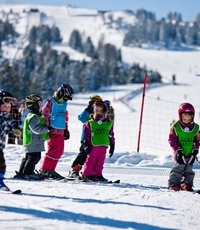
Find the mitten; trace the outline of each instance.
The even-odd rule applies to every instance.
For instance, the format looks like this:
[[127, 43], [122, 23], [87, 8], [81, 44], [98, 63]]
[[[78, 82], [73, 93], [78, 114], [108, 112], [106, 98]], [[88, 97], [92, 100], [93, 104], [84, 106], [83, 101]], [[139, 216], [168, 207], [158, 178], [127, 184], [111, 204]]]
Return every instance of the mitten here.
[[70, 133], [68, 129], [66, 128], [64, 131], [64, 140], [68, 140], [70, 137]]
[[182, 149], [178, 149], [176, 152], [176, 162], [179, 164], [184, 164], [183, 157], [183, 150]]
[[112, 157], [113, 153], [114, 155], [115, 143], [112, 144], [110, 144], [109, 155], [109, 157]]

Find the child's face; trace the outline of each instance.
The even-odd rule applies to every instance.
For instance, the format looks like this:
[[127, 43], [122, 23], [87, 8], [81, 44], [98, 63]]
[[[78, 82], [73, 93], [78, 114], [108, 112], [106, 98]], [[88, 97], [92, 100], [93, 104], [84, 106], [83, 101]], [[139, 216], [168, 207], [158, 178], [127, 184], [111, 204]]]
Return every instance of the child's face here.
[[193, 114], [189, 113], [182, 113], [181, 115], [181, 119], [184, 124], [188, 124], [192, 122], [193, 118]]
[[103, 112], [103, 108], [100, 106], [95, 106], [94, 109], [93, 113], [94, 111], [94, 119], [98, 119], [97, 120], [102, 118], [104, 113]]
[[9, 103], [5, 103], [1, 105], [0, 106], [0, 110], [1, 112], [5, 112], [10, 113], [11, 109], [11, 104]]

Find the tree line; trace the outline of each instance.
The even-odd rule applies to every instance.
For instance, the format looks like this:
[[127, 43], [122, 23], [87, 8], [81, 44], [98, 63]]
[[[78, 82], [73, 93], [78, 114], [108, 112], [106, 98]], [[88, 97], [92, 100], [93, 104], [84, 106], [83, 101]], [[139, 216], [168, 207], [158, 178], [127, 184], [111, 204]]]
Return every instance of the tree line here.
[[[64, 52], [60, 53], [52, 48], [53, 43], [61, 43], [62, 40], [59, 29], [55, 26], [51, 27], [44, 25], [31, 28], [28, 38], [29, 44], [23, 48], [23, 57], [12, 61], [5, 59], [1, 59], [0, 73], [1, 77], [0, 82], [1, 87], [9, 89], [14, 92], [18, 97], [22, 98], [30, 93], [38, 93], [45, 97], [50, 96], [58, 86], [64, 82], [68, 82], [74, 88], [75, 92], [82, 92], [92, 90], [96, 90], [103, 86], [107, 86], [115, 84], [140, 83], [143, 82], [143, 77], [146, 72], [151, 72], [150, 82], [161, 82], [161, 75], [157, 72], [149, 71], [145, 66], [141, 67], [138, 63], [134, 63], [130, 66], [125, 65], [121, 57], [121, 51], [111, 44], [104, 44], [100, 41], [97, 48], [94, 47], [90, 37], [86, 38], [86, 42], [82, 42], [80, 31], [75, 30], [72, 32], [69, 41], [69, 46], [77, 50], [86, 54], [90, 59], [90, 61], [83, 60], [81, 61], [71, 60], [68, 54]], [[38, 45], [41, 49], [39, 52], [37, 48]]]
[[196, 17], [196, 19], [192, 22], [183, 22], [181, 13], [174, 12], [170, 12], [167, 16], [168, 17], [157, 20], [155, 14], [151, 12], [142, 9], [137, 11], [135, 15], [137, 19], [136, 23], [128, 26], [128, 30], [124, 38], [123, 44], [126, 46], [134, 46], [141, 47], [143, 43], [148, 43], [155, 44], [161, 47], [169, 49], [173, 49], [188, 48], [187, 46], [200, 46], [200, 12]]

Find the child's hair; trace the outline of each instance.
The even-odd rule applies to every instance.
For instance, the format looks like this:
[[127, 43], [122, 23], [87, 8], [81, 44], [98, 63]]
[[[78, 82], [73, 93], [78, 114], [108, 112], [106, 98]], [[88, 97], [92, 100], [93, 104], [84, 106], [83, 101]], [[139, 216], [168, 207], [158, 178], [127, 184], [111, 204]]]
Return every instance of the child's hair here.
[[93, 107], [94, 108], [97, 106], [99, 106], [103, 108], [103, 112], [106, 113], [107, 111], [107, 107], [104, 102], [105, 101], [99, 100], [98, 100], [94, 102]]

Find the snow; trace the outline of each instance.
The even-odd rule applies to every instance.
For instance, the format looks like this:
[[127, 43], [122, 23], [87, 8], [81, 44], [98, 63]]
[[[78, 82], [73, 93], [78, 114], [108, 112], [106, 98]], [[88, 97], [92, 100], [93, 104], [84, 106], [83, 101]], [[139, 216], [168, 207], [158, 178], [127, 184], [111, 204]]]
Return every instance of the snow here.
[[[72, 162], [78, 153], [82, 126], [76, 117], [83, 110], [87, 103], [89, 95], [99, 94], [105, 99], [111, 100], [116, 115], [115, 124], [116, 149], [112, 158], [107, 157], [104, 170], [104, 176], [111, 180], [120, 179], [121, 184], [90, 184], [74, 182], [44, 181], [33, 181], [13, 180], [12, 177], [19, 166], [24, 155], [20, 145], [6, 145], [5, 154], [7, 164], [6, 183], [11, 189], [22, 189], [23, 195], [0, 194], [0, 230], [20, 229], [71, 229], [96, 229], [153, 229], [157, 230], [174, 229], [200, 229], [199, 217], [200, 213], [200, 206], [199, 195], [183, 191], [173, 192], [167, 190], [168, 173], [173, 165], [171, 150], [167, 141], [169, 129], [169, 124], [173, 119], [177, 119], [177, 110], [180, 103], [187, 100], [194, 105], [196, 110], [195, 122], [199, 123], [199, 88], [200, 78], [196, 76], [200, 73], [199, 66], [200, 53], [198, 49], [194, 51], [169, 51], [121, 47], [123, 58], [128, 63], [136, 62], [158, 71], [164, 76], [163, 84], [148, 85], [145, 100], [145, 106], [142, 130], [142, 136], [139, 153], [136, 152], [142, 92], [142, 85], [115, 86], [104, 88], [98, 91], [75, 95], [73, 101], [69, 103], [69, 126], [71, 137], [65, 144], [65, 152], [59, 162], [56, 170], [62, 175], [67, 176]], [[65, 39], [67, 42], [67, 37], [75, 24], [75, 20], [80, 21], [80, 28], [84, 25], [85, 30], [94, 35], [93, 39], [97, 41], [102, 31], [106, 31], [107, 40], [111, 39], [109, 33], [116, 36], [113, 42], [120, 47], [121, 34], [115, 34], [117, 32], [91, 22], [92, 15], [96, 12], [69, 8], [74, 17], [68, 17], [68, 21], [62, 14], [64, 7], [57, 8], [45, 7], [43, 11], [52, 16], [47, 20], [54, 19], [63, 28], [68, 28]], [[200, 164], [196, 161], [194, 168], [196, 174], [194, 182], [194, 189], [200, 188]], [[171, 75], [176, 73], [177, 85], [171, 85]], [[25, 31], [27, 17], [23, 17], [24, 22], [20, 26], [20, 31]], [[83, 23], [81, 15], [87, 13], [87, 23]], [[22, 12], [23, 7], [16, 5], [15, 9]], [[76, 58], [82, 58], [78, 53]], [[75, 54], [71, 50], [71, 56]], [[7, 49], [8, 55], [11, 50]], [[61, 46], [57, 48], [63, 50]], [[37, 166], [38, 170], [41, 162]], [[92, 26], [94, 24], [98, 27]]]

